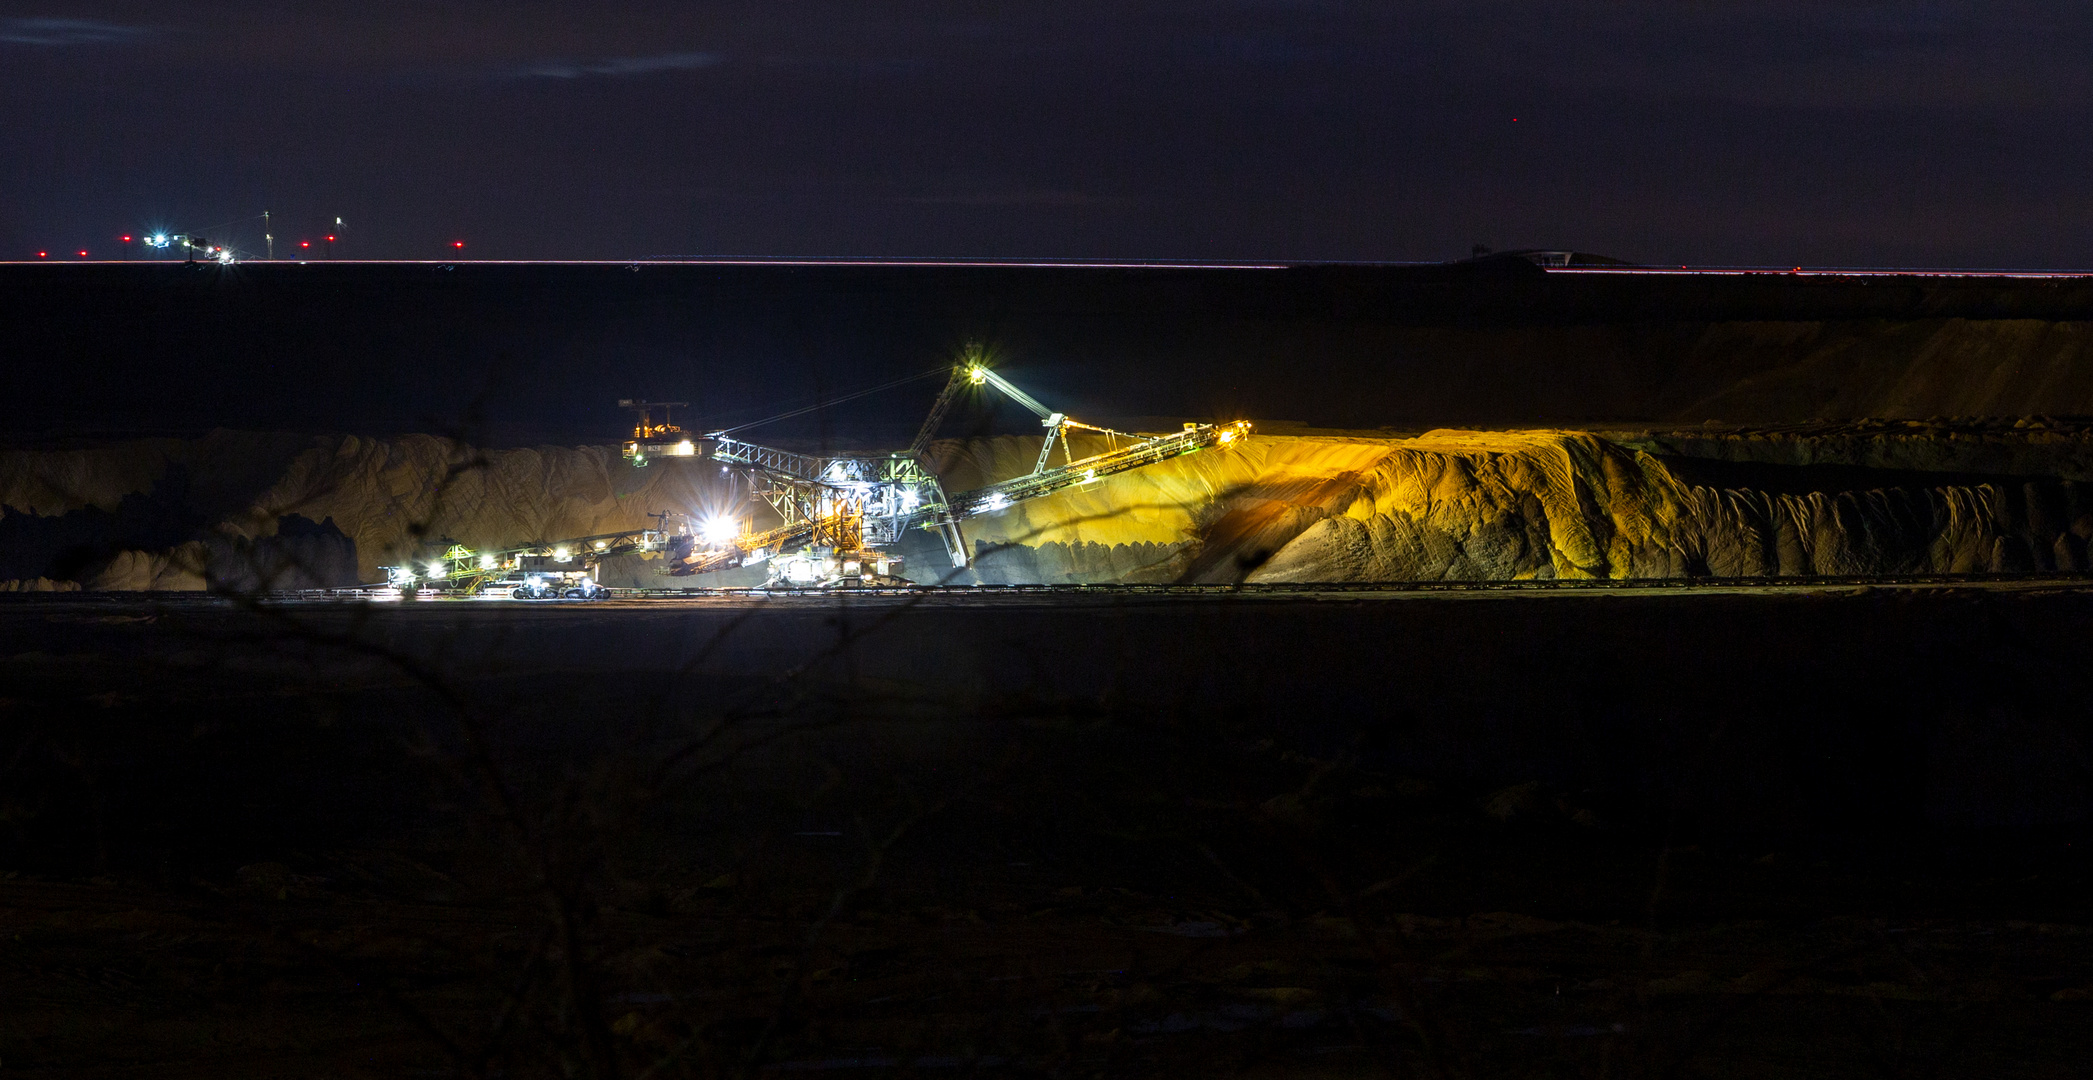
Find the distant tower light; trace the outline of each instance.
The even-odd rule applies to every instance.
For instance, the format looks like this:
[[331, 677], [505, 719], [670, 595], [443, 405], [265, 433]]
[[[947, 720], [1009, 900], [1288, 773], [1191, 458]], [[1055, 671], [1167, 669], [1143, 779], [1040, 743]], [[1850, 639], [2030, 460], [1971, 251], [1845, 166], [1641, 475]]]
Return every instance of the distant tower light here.
[[89, 252], [84, 249], [77, 252], [79, 258], [85, 258], [89, 256]]
[[454, 241], [453, 244], [454, 249], [462, 249], [465, 245], [463, 241]]
[[48, 252], [44, 251], [40, 251], [36, 253], [38, 258], [47, 258]]

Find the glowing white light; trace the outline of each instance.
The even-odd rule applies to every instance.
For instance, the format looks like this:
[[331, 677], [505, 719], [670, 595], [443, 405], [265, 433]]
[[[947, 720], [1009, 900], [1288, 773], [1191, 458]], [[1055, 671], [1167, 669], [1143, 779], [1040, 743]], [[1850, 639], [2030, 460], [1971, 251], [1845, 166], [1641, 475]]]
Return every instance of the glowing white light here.
[[722, 546], [731, 542], [739, 535], [740, 529], [739, 523], [734, 518], [723, 516], [716, 516], [706, 519], [700, 526], [699, 535], [708, 545]]
[[971, 383], [978, 386], [984, 383], [986, 378], [986, 373], [985, 369], [979, 366], [972, 366], [968, 372], [968, 376]]
[[1097, 471], [1094, 467], [1086, 470], [1084, 475], [1086, 481], [1093, 481], [1097, 479]]
[[479, 559], [479, 564], [482, 569], [491, 569], [495, 567], [496, 563], [494, 556], [490, 555], [482, 555]]
[[695, 456], [695, 447], [692, 440], [686, 439], [676, 443], [671, 452], [675, 456]]
[[571, 561], [572, 555], [571, 551], [565, 547], [554, 548], [553, 557], [556, 562], [566, 562]]
[[989, 497], [984, 504], [986, 509], [990, 511], [998, 511], [1010, 506], [1010, 501], [1004, 494], [998, 493]]
[[903, 509], [912, 511], [920, 505], [921, 500], [919, 495], [914, 490], [907, 490], [901, 496], [901, 502]]
[[599, 540], [594, 542], [593, 546], [596, 550], [601, 551], [606, 549], [608, 545], [608, 542]]

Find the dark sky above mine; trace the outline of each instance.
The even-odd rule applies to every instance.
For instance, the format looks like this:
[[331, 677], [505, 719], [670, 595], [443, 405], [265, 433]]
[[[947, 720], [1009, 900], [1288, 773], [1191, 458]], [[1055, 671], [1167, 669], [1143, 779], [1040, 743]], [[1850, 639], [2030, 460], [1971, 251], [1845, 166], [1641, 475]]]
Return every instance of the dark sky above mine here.
[[0, 259], [119, 257], [121, 233], [200, 231], [259, 255], [266, 209], [282, 256], [345, 222], [338, 255], [365, 258], [486, 258], [775, 256], [1435, 261], [1466, 256], [1471, 246], [1573, 248], [1659, 264], [2050, 267], [2093, 266], [2093, 6], [2004, 2], [1826, 3], [1605, 0], [1350, 2], [1346, 0], [1053, 0], [1039, 3], [614, 0], [586, 3], [229, 0], [204, 4], [6, 0], [0, 22]]

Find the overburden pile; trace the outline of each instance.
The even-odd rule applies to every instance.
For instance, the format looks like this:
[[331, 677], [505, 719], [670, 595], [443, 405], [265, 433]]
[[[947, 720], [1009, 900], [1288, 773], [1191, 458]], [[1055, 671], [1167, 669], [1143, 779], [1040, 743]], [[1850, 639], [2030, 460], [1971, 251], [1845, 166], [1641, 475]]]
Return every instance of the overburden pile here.
[[[1233, 448], [1192, 454], [966, 522], [976, 565], [954, 574], [931, 536], [910, 543], [912, 574], [922, 582], [1361, 582], [1877, 575], [2088, 570], [2093, 531], [2093, 434], [2053, 422], [1876, 422], [1749, 432], [1432, 431], [1412, 438], [1261, 434]], [[669, 458], [636, 470], [612, 446], [478, 450], [441, 437], [309, 437], [220, 431], [198, 440], [151, 439], [80, 449], [0, 452], [0, 588], [126, 591], [341, 586], [380, 580], [380, 568], [441, 542], [493, 548], [641, 528], [650, 513], [758, 513], [715, 464]], [[932, 452], [952, 491], [1022, 473], [1037, 459], [1039, 439], [1012, 436], [942, 442]], [[666, 579], [635, 559], [605, 572], [608, 584], [709, 584], [705, 577]], [[1104, 449], [1097, 436], [1083, 438], [1074, 454]]]

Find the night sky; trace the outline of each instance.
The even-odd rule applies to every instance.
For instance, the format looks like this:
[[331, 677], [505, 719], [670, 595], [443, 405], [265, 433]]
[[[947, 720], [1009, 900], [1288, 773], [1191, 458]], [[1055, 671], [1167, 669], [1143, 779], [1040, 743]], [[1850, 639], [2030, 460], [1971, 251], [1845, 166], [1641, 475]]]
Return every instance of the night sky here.
[[1451, 2], [842, 3], [609, 1], [596, 3], [28, 2], [0, 9], [0, 258], [116, 256], [118, 234], [191, 230], [261, 254], [261, 211], [273, 211], [279, 257], [345, 221], [341, 257], [384, 258], [496, 258], [792, 256], [1406, 261], [1463, 258], [1471, 248], [1570, 247], [1649, 263], [2062, 267], [2093, 265], [2092, 7], [2004, 3]]

